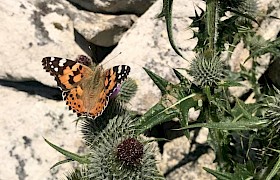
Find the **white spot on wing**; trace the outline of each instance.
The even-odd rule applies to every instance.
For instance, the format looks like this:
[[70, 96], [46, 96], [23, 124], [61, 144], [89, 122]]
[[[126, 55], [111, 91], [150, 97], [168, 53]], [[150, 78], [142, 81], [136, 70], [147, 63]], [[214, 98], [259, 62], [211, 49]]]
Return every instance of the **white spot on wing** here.
[[62, 58], [59, 62], [59, 66], [62, 67], [63, 67], [63, 66], [66, 61], [67, 60], [63, 58], [63, 60]]
[[120, 74], [122, 70], [121, 66], [119, 66], [118, 69], [118, 74]]
[[55, 66], [54, 71], [58, 72], [58, 68], [56, 67]]
[[56, 59], [53, 57], [51, 57], [50, 61], [54, 61]]

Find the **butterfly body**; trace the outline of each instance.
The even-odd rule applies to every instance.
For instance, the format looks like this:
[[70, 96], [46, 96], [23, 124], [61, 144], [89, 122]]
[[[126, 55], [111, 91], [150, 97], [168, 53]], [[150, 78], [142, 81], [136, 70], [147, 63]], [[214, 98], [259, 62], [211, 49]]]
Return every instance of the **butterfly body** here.
[[105, 70], [99, 65], [91, 68], [80, 63], [67, 59], [55, 57], [46, 57], [42, 59], [42, 64], [44, 68], [48, 72], [53, 76], [54, 76], [58, 86], [63, 91], [62, 96], [71, 111], [71, 108], [79, 116], [85, 116], [94, 119], [103, 113], [104, 110], [108, 104], [110, 96], [117, 86], [119, 84], [126, 79], [130, 71], [130, 67], [125, 65], [115, 66], [109, 69]]

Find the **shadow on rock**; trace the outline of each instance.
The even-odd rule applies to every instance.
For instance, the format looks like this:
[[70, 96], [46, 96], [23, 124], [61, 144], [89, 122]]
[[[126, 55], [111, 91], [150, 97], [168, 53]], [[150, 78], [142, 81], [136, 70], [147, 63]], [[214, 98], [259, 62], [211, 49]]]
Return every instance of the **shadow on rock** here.
[[52, 87], [45, 85], [40, 82], [33, 80], [14, 81], [10, 80], [2, 79], [0, 79], [0, 85], [3, 86], [14, 88], [14, 89], [25, 92], [31, 95], [38, 95], [49, 99], [56, 100], [62, 100], [62, 97], [61, 92], [58, 88]]

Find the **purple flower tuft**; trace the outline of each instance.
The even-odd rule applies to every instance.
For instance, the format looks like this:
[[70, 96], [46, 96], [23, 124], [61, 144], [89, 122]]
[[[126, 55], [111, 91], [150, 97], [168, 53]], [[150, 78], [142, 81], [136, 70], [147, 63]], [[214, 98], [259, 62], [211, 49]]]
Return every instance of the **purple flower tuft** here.
[[121, 84], [117, 84], [117, 86], [114, 90], [110, 96], [110, 99], [112, 99], [116, 98], [121, 89]]
[[124, 162], [127, 165], [131, 165], [135, 166], [139, 164], [140, 164], [141, 160], [143, 156], [144, 151], [144, 147], [137, 139], [133, 138], [128, 138], [118, 145], [117, 150], [117, 156], [119, 160]]

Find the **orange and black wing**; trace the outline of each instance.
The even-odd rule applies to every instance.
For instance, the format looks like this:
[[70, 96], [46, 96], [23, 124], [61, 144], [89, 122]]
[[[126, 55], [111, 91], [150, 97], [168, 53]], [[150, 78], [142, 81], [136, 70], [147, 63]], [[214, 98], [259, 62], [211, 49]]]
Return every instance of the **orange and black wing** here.
[[81, 81], [85, 78], [91, 76], [92, 71], [89, 67], [68, 59], [55, 57], [46, 57], [42, 59], [42, 64], [45, 70], [51, 74], [53, 76], [54, 76], [58, 86], [63, 92], [62, 94], [64, 99], [69, 107], [69, 109], [78, 114], [78, 116], [86, 112], [86, 108], [83, 101], [81, 97], [83, 96], [84, 91], [81, 86]]
[[42, 64], [45, 70], [50, 73], [50, 75], [54, 76], [58, 86], [59, 88], [60, 86], [61, 90], [66, 91], [71, 89], [75, 87], [85, 76], [89, 76], [91, 71], [89, 67], [68, 59], [55, 57], [46, 57], [42, 59]]
[[97, 102], [90, 110], [88, 115], [87, 116], [93, 119], [101, 115], [107, 106], [108, 104], [110, 95], [113, 93], [117, 86], [119, 84], [126, 79], [130, 71], [130, 67], [125, 65], [121, 65], [119, 66], [115, 66], [111, 68], [106, 70], [105, 73], [104, 89], [99, 94], [96, 98], [98, 98]]
[[128, 75], [130, 72], [130, 67], [126, 65], [118, 65], [120, 66], [115, 66], [111, 68], [106, 70], [105, 73], [105, 86], [104, 90], [106, 95], [109, 96], [113, 93], [119, 83], [120, 85], [126, 78], [127, 80]]

